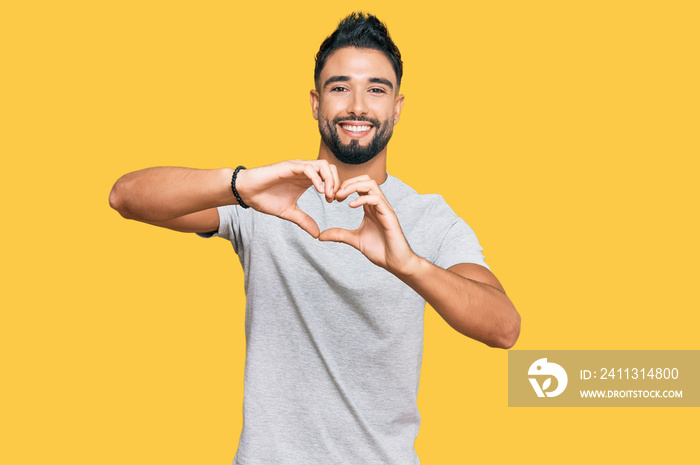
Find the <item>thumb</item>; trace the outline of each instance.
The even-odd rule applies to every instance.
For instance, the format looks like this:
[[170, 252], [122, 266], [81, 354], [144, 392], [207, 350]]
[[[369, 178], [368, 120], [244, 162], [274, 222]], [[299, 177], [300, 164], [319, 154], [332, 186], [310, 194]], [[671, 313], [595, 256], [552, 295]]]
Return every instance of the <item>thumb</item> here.
[[353, 232], [346, 229], [338, 228], [331, 228], [321, 232], [318, 238], [321, 241], [329, 241], [340, 242], [348, 244], [354, 247], [359, 249], [359, 245], [357, 237]]
[[283, 218], [296, 224], [315, 238], [319, 238], [320, 231], [318, 226], [314, 220], [307, 214], [297, 208], [296, 208], [283, 217]]

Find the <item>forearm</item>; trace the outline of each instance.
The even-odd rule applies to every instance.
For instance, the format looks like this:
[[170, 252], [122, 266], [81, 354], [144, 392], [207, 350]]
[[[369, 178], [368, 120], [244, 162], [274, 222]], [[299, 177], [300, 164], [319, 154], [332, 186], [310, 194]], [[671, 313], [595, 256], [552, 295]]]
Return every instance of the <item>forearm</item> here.
[[509, 348], [513, 346], [518, 337], [520, 329], [520, 317], [513, 304], [503, 291], [485, 283], [462, 276], [449, 270], [442, 269], [415, 255], [414, 263], [403, 272], [395, 274], [425, 299], [441, 316], [449, 325], [462, 334], [482, 342], [492, 347]]
[[122, 176], [114, 185], [109, 197], [110, 205], [126, 218], [149, 222], [163, 222], [192, 213], [223, 205], [236, 204], [237, 202], [231, 190], [230, 183], [233, 170], [229, 168], [210, 170], [204, 170], [176, 167], [156, 167], [133, 172]]

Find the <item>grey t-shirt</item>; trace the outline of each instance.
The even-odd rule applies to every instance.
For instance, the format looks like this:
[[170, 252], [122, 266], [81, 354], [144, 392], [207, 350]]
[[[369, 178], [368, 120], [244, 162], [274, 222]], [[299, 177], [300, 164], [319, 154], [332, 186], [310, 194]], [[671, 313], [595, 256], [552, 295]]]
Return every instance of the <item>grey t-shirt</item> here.
[[[244, 381], [244, 423], [234, 464], [246, 465], [393, 464], [402, 465], [419, 464], [414, 445], [421, 421], [416, 402], [422, 358], [424, 300], [395, 276], [375, 265], [350, 245], [318, 241], [293, 223], [240, 206], [219, 207], [220, 225], [216, 234], [231, 241], [244, 269], [247, 301], [245, 327], [247, 346]], [[437, 195], [421, 195], [391, 175], [380, 187], [395, 211], [408, 242], [415, 253], [444, 269], [459, 263], [476, 263], [486, 267], [478, 240], [468, 225]], [[348, 204], [357, 194], [344, 201], [330, 204], [311, 186], [296, 203], [316, 221], [321, 231], [331, 227], [356, 229], [362, 220], [363, 208], [351, 209]]]

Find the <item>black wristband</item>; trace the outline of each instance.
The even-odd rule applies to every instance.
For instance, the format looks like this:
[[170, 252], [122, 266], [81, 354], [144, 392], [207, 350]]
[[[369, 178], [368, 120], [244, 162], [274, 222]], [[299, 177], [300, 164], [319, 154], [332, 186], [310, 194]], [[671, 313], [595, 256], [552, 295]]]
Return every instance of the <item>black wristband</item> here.
[[236, 181], [238, 173], [242, 169], [246, 169], [244, 166], [240, 165], [234, 171], [231, 182], [231, 188], [234, 195], [238, 203], [241, 207], [245, 209], [250, 208], [250, 206], [246, 205], [242, 200], [236, 188]]

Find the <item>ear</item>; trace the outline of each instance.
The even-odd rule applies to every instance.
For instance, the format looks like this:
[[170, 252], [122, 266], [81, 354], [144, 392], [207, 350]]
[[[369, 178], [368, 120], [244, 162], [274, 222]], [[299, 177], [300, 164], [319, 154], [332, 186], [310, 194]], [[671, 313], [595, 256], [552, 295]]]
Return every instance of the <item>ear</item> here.
[[312, 109], [312, 114], [314, 119], [318, 121], [319, 99], [320, 99], [319, 94], [314, 88], [310, 92], [310, 101]]
[[394, 126], [398, 123], [403, 106], [404, 102], [404, 94], [400, 94], [396, 96], [394, 104], [395, 105], [394, 114]]

